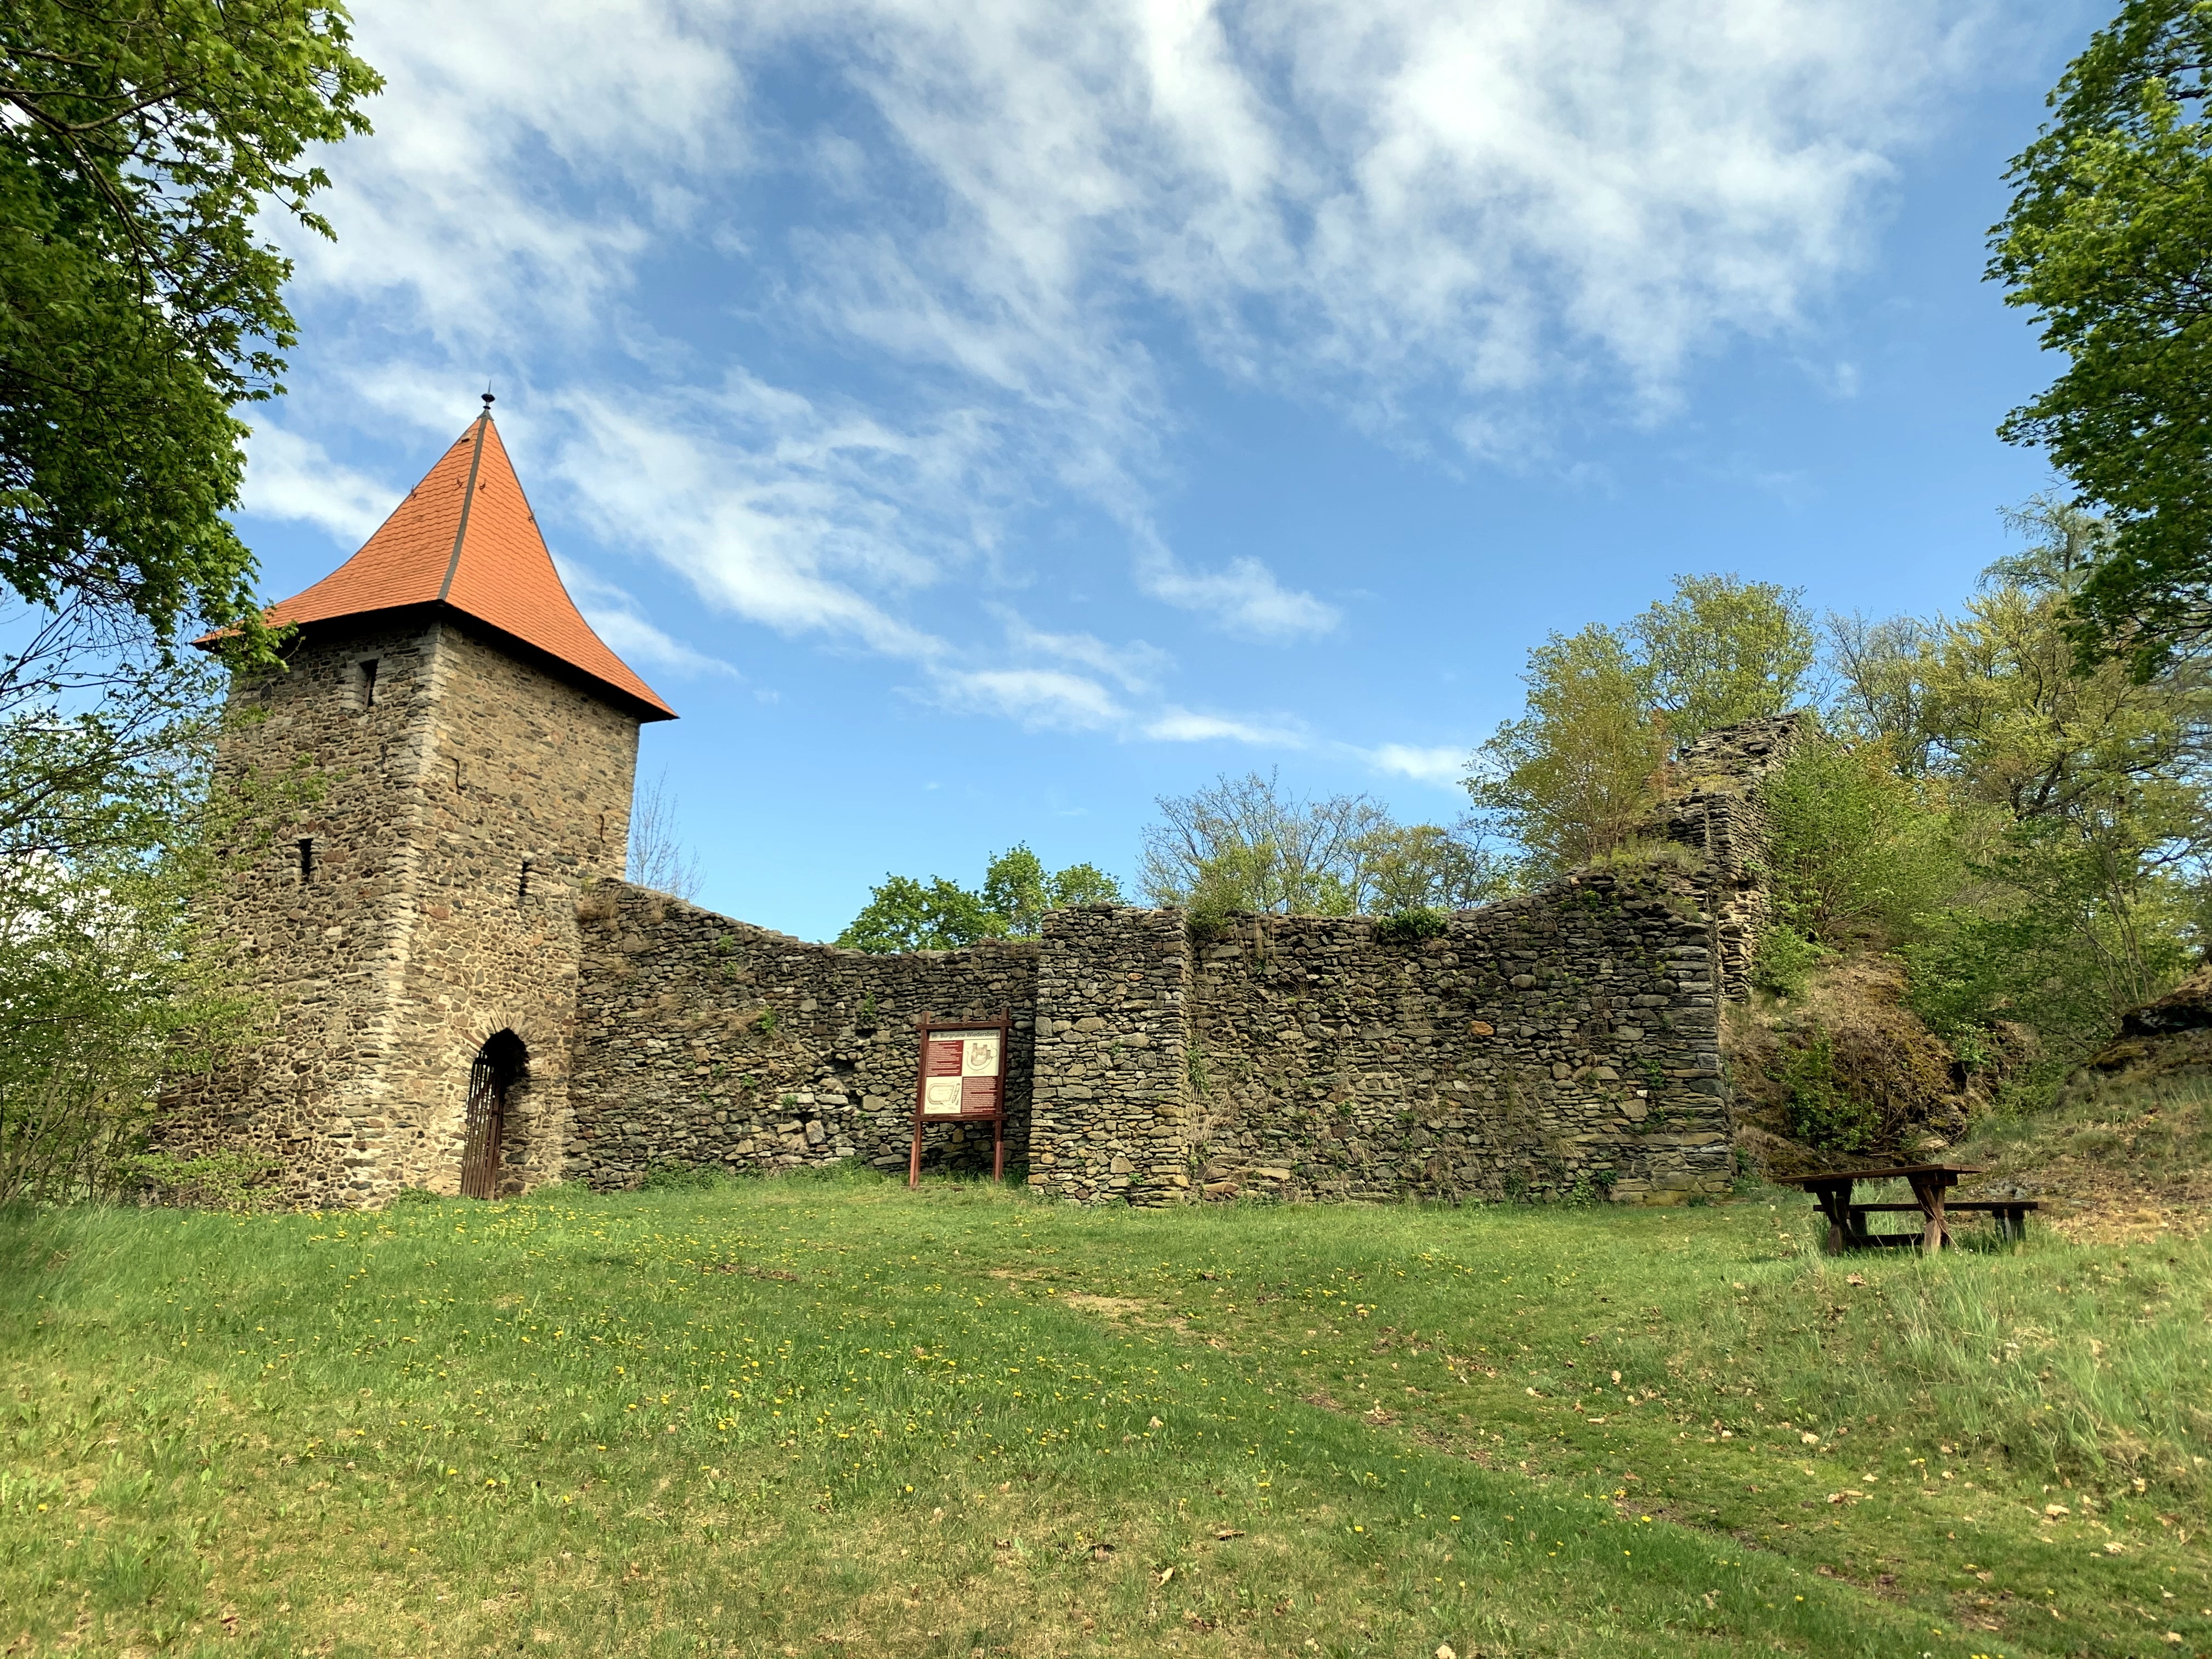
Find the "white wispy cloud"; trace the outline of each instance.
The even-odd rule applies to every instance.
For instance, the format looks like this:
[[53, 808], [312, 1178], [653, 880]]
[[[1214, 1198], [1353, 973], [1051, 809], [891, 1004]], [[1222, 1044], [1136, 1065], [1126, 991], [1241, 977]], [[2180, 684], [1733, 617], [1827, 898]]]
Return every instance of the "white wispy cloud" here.
[[1468, 770], [1470, 750], [1465, 745], [1421, 746], [1385, 742], [1370, 749], [1354, 750], [1379, 770], [1426, 783], [1455, 786]]
[[1051, 670], [1026, 669], [940, 669], [932, 678], [938, 700], [951, 707], [1003, 715], [1029, 727], [1088, 730], [1111, 728], [1126, 723], [1127, 714], [1105, 688], [1086, 677]]
[[1307, 747], [1309, 740], [1304, 732], [1287, 724], [1271, 724], [1257, 720], [1201, 713], [1170, 706], [1146, 720], [1140, 730], [1143, 736], [1154, 740], [1171, 742], [1230, 741], [1250, 745], [1297, 750]]
[[994, 605], [990, 608], [1003, 623], [1009, 648], [1018, 654], [1048, 658], [1086, 668], [1133, 693], [1152, 690], [1174, 665], [1168, 653], [1139, 640], [1114, 645], [1087, 633], [1057, 633], [1036, 628], [1010, 606]]
[[1340, 617], [1334, 608], [1305, 592], [1285, 589], [1260, 560], [1240, 556], [1218, 570], [1198, 573], [1187, 569], [1163, 547], [1154, 545], [1139, 556], [1136, 567], [1139, 586], [1149, 595], [1180, 608], [1210, 614], [1229, 631], [1261, 640], [1279, 640], [1333, 630]]
[[[392, 310], [481, 371], [512, 360], [519, 334], [555, 325], [569, 333], [607, 330], [610, 302], [630, 289], [641, 264], [698, 210], [697, 185], [742, 164], [748, 133], [739, 56], [720, 38], [733, 20], [721, 10], [647, 0], [612, 8], [586, 0], [497, 0], [459, 9], [436, 0], [384, 0], [352, 21], [359, 50], [386, 76], [386, 89], [370, 109], [377, 136], [337, 147], [326, 161], [337, 185], [323, 204], [338, 238], [287, 237], [304, 282]], [[487, 345], [509, 355], [482, 362]]]
[[264, 420], [256, 425], [247, 443], [248, 463], [241, 506], [250, 514], [314, 524], [350, 549], [365, 541], [398, 503], [404, 491], [333, 460], [320, 444]]
[[787, 633], [817, 631], [849, 639], [884, 655], [912, 662], [939, 661], [954, 653], [951, 644], [897, 616], [884, 600], [937, 579], [937, 562], [897, 533], [899, 511], [870, 481], [874, 468], [886, 466], [903, 477], [958, 465], [933, 453], [926, 441], [830, 412], [746, 379], [720, 392], [699, 394], [660, 409], [580, 389], [562, 396], [552, 458], [558, 479], [596, 532], [610, 544], [645, 550], [687, 578], [710, 605]]
[[[915, 611], [957, 578], [986, 596], [1024, 577], [1022, 526], [1041, 503], [1082, 502], [1126, 536], [1129, 592], [1238, 636], [1289, 644], [1330, 632], [1338, 611], [1255, 550], [1211, 563], [1167, 544], [1153, 528], [1180, 480], [1178, 380], [1157, 355], [1173, 337], [1231, 383], [1285, 392], [1408, 447], [1509, 465], [1554, 463], [1560, 400], [1595, 396], [1631, 421], [1659, 418], [1691, 361], [1735, 339], [1787, 335], [1868, 248], [1897, 161], [1972, 58], [1987, 0], [1109, 0], [1073, 9], [1056, 0], [651, 0], [614, 9], [584, 0], [387, 0], [356, 20], [364, 52], [388, 77], [374, 137], [332, 152], [334, 245], [293, 237], [301, 303], [345, 349], [295, 377], [295, 410], [254, 443], [249, 504], [355, 537], [397, 494], [319, 464], [309, 432], [395, 421], [459, 430], [451, 388], [488, 374], [526, 392], [533, 477], [612, 549], [659, 560], [724, 615], [896, 659], [947, 704], [1170, 741], [1310, 742], [1276, 721], [1197, 714], [1161, 701], [1164, 660], [1042, 620], [996, 630], [989, 606]], [[633, 606], [607, 612], [641, 653], [688, 649]], [[1383, 744], [1371, 763], [1408, 777], [1442, 777], [1440, 752]], [[826, 352], [843, 369], [793, 370], [794, 354]]]

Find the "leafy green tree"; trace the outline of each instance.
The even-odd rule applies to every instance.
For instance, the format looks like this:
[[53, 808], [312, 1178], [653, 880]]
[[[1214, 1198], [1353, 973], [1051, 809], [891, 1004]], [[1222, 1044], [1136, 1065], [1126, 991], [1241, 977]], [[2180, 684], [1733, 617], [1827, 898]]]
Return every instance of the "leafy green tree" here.
[[2194, 846], [2205, 834], [2203, 797], [2212, 757], [2212, 687], [2194, 654], [2172, 654], [2159, 672], [2142, 680], [2110, 660], [2084, 671], [2076, 661], [2067, 638], [2077, 571], [2024, 580], [2000, 574], [1970, 601], [1965, 615], [1936, 629], [1921, 665], [1923, 716], [1936, 770], [1951, 779], [1966, 798], [2002, 806], [2016, 820], [2060, 818], [2085, 823], [2118, 809], [2157, 842], [2177, 836]]
[[1283, 789], [1278, 775], [1250, 773], [1239, 779], [1223, 775], [1212, 785], [1187, 796], [1158, 798], [1161, 820], [1144, 832], [1139, 881], [1152, 902], [1212, 916], [1236, 913], [1346, 915], [1360, 909], [1364, 852], [1370, 836], [1391, 826], [1388, 811], [1364, 794], [1307, 799]]
[[1091, 903], [1120, 904], [1123, 900], [1114, 878], [1085, 862], [1048, 874], [1030, 848], [1019, 844], [988, 862], [982, 890], [975, 892], [940, 876], [925, 883], [894, 874], [872, 890], [871, 901], [836, 941], [839, 945], [878, 953], [959, 948], [989, 939], [1036, 937], [1048, 910]]
[[1765, 988], [1792, 995], [1803, 992], [1808, 971], [1825, 956], [1856, 950], [1890, 951], [1918, 939], [1929, 916], [1958, 902], [1972, 884], [1954, 814], [1940, 808], [1941, 787], [1900, 772], [1885, 740], [1856, 740], [1822, 733], [1801, 740], [1760, 790], [1770, 823], [1772, 917], [1760, 940], [1753, 977]]
[[2212, 625], [2212, 127], [2203, 117], [2212, 60], [2212, 9], [2193, 0], [2130, 0], [2072, 63], [2049, 98], [2051, 118], [2006, 174], [2016, 191], [2004, 219], [1990, 231], [1989, 276], [2007, 285], [2006, 301], [2033, 313], [2045, 348], [2063, 355], [2068, 365], [2044, 394], [2011, 412], [1999, 430], [2008, 441], [2044, 447], [2084, 505], [2104, 509], [2111, 541], [2077, 597], [2073, 637], [2091, 653], [2120, 653], [2145, 672], [2176, 644], [2200, 639]]
[[2059, 1066], [2109, 1036], [2120, 1014], [2177, 981], [2191, 965], [2191, 887], [2165, 866], [2158, 848], [2133, 835], [2124, 812], [2106, 818], [2036, 819], [2007, 824], [1971, 866], [1987, 884], [1974, 902], [1935, 912], [1902, 952], [1911, 969], [1912, 1003], [1936, 1029], [1954, 1033], [1997, 1020], [2016, 1020], [2034, 1028]]
[[1507, 835], [1526, 852], [1530, 873], [1538, 879], [1553, 879], [1629, 843], [1647, 828], [1656, 798], [1656, 781], [1667, 757], [1667, 731], [1647, 699], [1647, 676], [1629, 638], [1600, 623], [1570, 636], [1556, 634], [1529, 653], [1525, 712], [1519, 720], [1503, 723], [1479, 750], [1466, 784], [1477, 807], [1493, 814]]
[[1042, 918], [1047, 911], [1086, 904], [1119, 905], [1124, 902], [1116, 881], [1089, 863], [1077, 864], [1048, 874], [1036, 854], [1024, 844], [1020, 844], [994, 859], [987, 867], [981, 899], [991, 910], [1005, 919], [1007, 933], [1016, 937], [1036, 937], [1042, 930]]
[[226, 1056], [252, 1033], [258, 1010], [230, 990], [235, 975], [224, 946], [197, 920], [193, 901], [205, 884], [207, 844], [173, 845], [160, 857], [105, 856], [70, 862], [43, 856], [9, 862], [0, 876], [0, 1203], [23, 1197], [52, 1203], [119, 1194], [152, 1178], [173, 1185], [178, 1170], [145, 1148], [163, 1085]]
[[[2006, 515], [2027, 545], [1992, 565], [1960, 617], [1836, 625], [1840, 742], [1800, 750], [1766, 788], [1777, 826], [1778, 887], [1786, 923], [1761, 947], [1761, 975], [1777, 986], [1802, 974], [1804, 945], [1896, 948], [1909, 963], [1914, 1005], [1947, 1031], [2009, 1018], [2036, 1027], [2060, 1057], [2106, 1034], [2120, 1012], [2162, 989], [2187, 964], [2203, 912], [2212, 824], [2212, 684], [2197, 649], [2178, 642], [2153, 664], [2081, 663], [2070, 635], [2078, 597], [2107, 555], [2109, 528], [2095, 517], [2045, 496]], [[1893, 758], [1887, 781], [1875, 763]]]
[[1778, 916], [1808, 940], [1837, 949], [1868, 945], [1886, 949], [1911, 935], [1923, 916], [1956, 899], [1966, 881], [1962, 850], [1954, 842], [1948, 815], [1933, 810], [1923, 789], [1896, 770], [1886, 745], [1817, 736], [1800, 742], [1761, 789], [1771, 826], [1773, 890]]
[[[276, 779], [214, 775], [223, 671], [217, 662], [178, 662], [168, 669], [93, 658], [67, 622], [84, 609], [73, 603], [0, 666], [0, 1200], [27, 1195], [46, 1202], [114, 1194], [151, 1179], [173, 1192], [180, 1174], [191, 1176], [204, 1196], [218, 1176], [235, 1183], [238, 1159], [216, 1158], [186, 1171], [143, 1148], [162, 1085], [226, 1054], [251, 1034], [258, 1011], [229, 989], [238, 980], [232, 950], [197, 902], [231, 860], [248, 860], [316, 787], [306, 771]], [[93, 706], [71, 710], [62, 694], [86, 692]]]
[[272, 210], [328, 234], [307, 201], [328, 182], [308, 150], [368, 129], [358, 106], [381, 82], [349, 50], [344, 10], [314, 0], [9, 0], [0, 24], [0, 578], [33, 605], [59, 611], [75, 596], [128, 619], [163, 647], [199, 623], [258, 629], [251, 557], [223, 516], [237, 500], [246, 429], [232, 410], [273, 392], [295, 332], [281, 292], [290, 265], [257, 231], [258, 216]]
[[880, 954], [959, 948], [1007, 934], [1006, 919], [990, 907], [981, 896], [943, 878], [933, 878], [927, 884], [913, 878], [889, 874], [884, 883], [872, 889], [871, 900], [835, 942], [841, 946]]
[[1502, 725], [1476, 753], [1465, 782], [1475, 804], [1527, 853], [1527, 874], [1548, 880], [1613, 853], [1647, 832], [1667, 758], [1717, 726], [1785, 712], [1806, 700], [1820, 653], [1820, 635], [1798, 591], [1725, 574], [1676, 576], [1670, 598], [1654, 603], [1621, 629], [1595, 623], [1571, 635], [1556, 634], [1528, 653], [1524, 714]]
[[1827, 620], [1826, 648], [1833, 690], [1827, 717], [1831, 730], [1856, 741], [1882, 743], [1902, 775], [1917, 778], [1929, 770], [1935, 737], [1928, 729], [1924, 671], [1939, 625], [1906, 616], [1874, 621], [1856, 613], [1849, 617], [1832, 614]]
[[1786, 712], [1806, 702], [1808, 678], [1820, 655], [1820, 634], [1802, 600], [1802, 591], [1725, 574], [1677, 576], [1672, 598], [1653, 604], [1627, 625], [1643, 672], [1645, 700], [1662, 718], [1677, 750], [1717, 727]]
[[1369, 832], [1358, 848], [1360, 909], [1383, 915], [1475, 908], [1509, 896], [1516, 887], [1518, 872], [1511, 861], [1491, 849], [1473, 823], [1448, 828], [1426, 823], [1408, 826], [1392, 824]]

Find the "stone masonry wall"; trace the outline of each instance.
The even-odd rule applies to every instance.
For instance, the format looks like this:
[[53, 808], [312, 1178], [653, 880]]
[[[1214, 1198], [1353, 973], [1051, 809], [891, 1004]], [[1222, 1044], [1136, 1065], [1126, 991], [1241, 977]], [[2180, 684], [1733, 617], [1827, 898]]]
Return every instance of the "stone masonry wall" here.
[[[908, 1160], [918, 1065], [917, 1019], [1012, 1015], [1006, 1092], [1010, 1152], [1018, 1156], [1028, 1137], [1038, 945], [1022, 942], [993, 943], [960, 951], [884, 957], [802, 941], [723, 917], [641, 887], [611, 881], [585, 895], [577, 905], [585, 943], [564, 1172], [604, 1188], [631, 1184], [654, 1166], [671, 1164], [764, 1170], [856, 1159], [902, 1170]], [[927, 1167], [988, 1168], [991, 1146], [987, 1125], [933, 1125], [924, 1146]]]
[[1118, 1198], [1145, 1205], [1175, 1201], [1190, 1191], [1189, 1000], [1194, 967], [1180, 911], [1100, 908], [1051, 913], [1045, 920], [1037, 987], [1037, 1031], [1034, 1117], [1024, 1150], [1032, 1188], [1082, 1201]]
[[[1039, 941], [890, 957], [803, 943], [615, 883], [584, 898], [585, 957], [567, 1173], [605, 1187], [627, 1184], [661, 1163], [766, 1170], [856, 1158], [902, 1168], [912, 1122], [919, 1015], [1011, 1015], [1008, 1148], [1035, 1189], [1073, 1200], [1154, 1205], [1239, 1194], [1292, 1199], [1547, 1195], [1608, 1190], [1620, 1201], [1662, 1201], [1725, 1188], [1733, 1172], [1720, 1075], [1709, 922], [1681, 875], [1595, 872], [1522, 899], [1455, 916], [1439, 938], [1393, 945], [1367, 919], [1238, 918], [1223, 937], [1194, 943], [1180, 912], [1099, 908], [1053, 913]], [[977, 1167], [988, 1155], [983, 1136], [953, 1139], [933, 1129], [931, 1162]]]
[[529, 1070], [508, 1097], [501, 1160], [502, 1191], [560, 1178], [568, 1134], [568, 1073], [575, 1035], [581, 947], [575, 897], [589, 884], [618, 876], [625, 862], [638, 734], [637, 720], [593, 694], [450, 624], [440, 629], [436, 737], [422, 782], [418, 901], [398, 1012], [412, 1055], [400, 1103], [411, 1133], [387, 1173], [398, 1184], [457, 1191], [471, 1066], [489, 1036], [509, 1029], [526, 1044]]
[[1726, 1188], [1734, 1172], [1721, 1075], [1709, 929], [1692, 885], [1677, 876], [1597, 872], [1516, 900], [1455, 915], [1439, 936], [1393, 943], [1368, 919], [1245, 917], [1197, 951], [1188, 1041], [1194, 1125], [1188, 1152], [1206, 1194], [1316, 1199], [1601, 1194], [1624, 1201], [1664, 1201]]
[[[267, 1041], [214, 1076], [181, 1080], [168, 1102], [159, 1139], [179, 1153], [225, 1146], [264, 1152], [281, 1164], [283, 1195], [300, 1203], [360, 1204], [415, 1184], [455, 1191], [470, 1066], [488, 1036], [509, 1028], [527, 1045], [530, 1071], [511, 1101], [503, 1161], [510, 1188], [556, 1177], [565, 1142], [566, 1077], [576, 1000], [575, 890], [623, 865], [637, 722], [594, 696], [452, 625], [421, 617], [306, 639], [290, 654], [289, 671], [237, 685], [233, 708], [251, 716], [224, 742], [218, 775], [276, 777], [304, 766], [320, 781], [321, 797], [270, 823], [266, 848], [241, 851], [210, 921], [240, 955], [241, 988], [261, 998], [270, 1020]], [[303, 881], [300, 842], [312, 844], [312, 869]]]
[[1717, 981], [1726, 1000], [1741, 1000], [1747, 992], [1753, 951], [1771, 912], [1769, 875], [1771, 825], [1759, 789], [1759, 782], [1784, 763], [1792, 744], [1809, 730], [1807, 715], [1793, 713], [1720, 728], [1692, 743], [1670, 767], [1668, 800], [1660, 826], [1665, 836], [1692, 849], [1703, 863], [1704, 897], [1712, 917]]
[[[415, 814], [408, 781], [420, 772], [434, 718], [431, 686], [435, 629], [420, 626], [367, 631], [344, 641], [302, 645], [292, 653], [289, 672], [234, 684], [229, 702], [235, 728], [218, 755], [219, 787], [256, 777], [272, 784], [304, 767], [318, 778], [322, 799], [252, 827], [268, 844], [233, 849], [227, 884], [211, 903], [210, 927], [235, 954], [243, 988], [262, 999], [273, 1025], [268, 1043], [214, 1076], [185, 1080], [171, 1098], [160, 1139], [180, 1154], [234, 1146], [281, 1159], [287, 1197], [343, 1202], [348, 1192], [368, 1193], [395, 1127], [392, 1105], [404, 1042], [390, 1014], [404, 966], [414, 882], [411, 836], [396, 828]], [[360, 664], [380, 664], [373, 703], [368, 700]], [[303, 882], [298, 842], [311, 842], [314, 866]]]

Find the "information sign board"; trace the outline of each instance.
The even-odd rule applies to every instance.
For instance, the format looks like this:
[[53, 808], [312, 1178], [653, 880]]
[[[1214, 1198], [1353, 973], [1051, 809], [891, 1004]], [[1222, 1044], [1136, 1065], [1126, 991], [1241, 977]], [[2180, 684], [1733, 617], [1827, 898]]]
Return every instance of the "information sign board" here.
[[923, 1130], [926, 1123], [987, 1120], [994, 1125], [994, 1179], [1003, 1174], [1005, 1108], [1004, 1091], [1010, 1018], [1004, 1012], [993, 1020], [938, 1021], [926, 1014], [920, 1023], [921, 1049], [915, 1110], [909, 1163], [909, 1186], [918, 1184]]

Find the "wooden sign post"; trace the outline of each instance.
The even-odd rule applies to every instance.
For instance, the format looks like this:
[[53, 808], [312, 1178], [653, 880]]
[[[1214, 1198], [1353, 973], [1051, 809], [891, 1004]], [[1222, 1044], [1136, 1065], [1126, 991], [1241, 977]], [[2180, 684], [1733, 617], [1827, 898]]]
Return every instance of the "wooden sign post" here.
[[994, 1131], [994, 1180], [1003, 1178], [1006, 1082], [1010, 1015], [1004, 1011], [993, 1021], [969, 1019], [939, 1023], [927, 1012], [921, 1020], [917, 1092], [909, 1164], [909, 1188], [918, 1186], [925, 1123], [991, 1121]]

